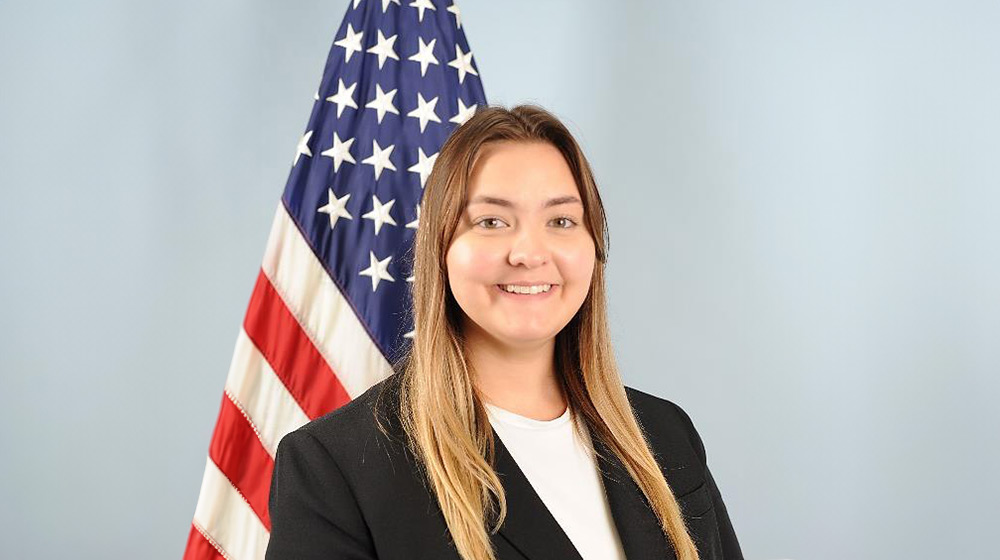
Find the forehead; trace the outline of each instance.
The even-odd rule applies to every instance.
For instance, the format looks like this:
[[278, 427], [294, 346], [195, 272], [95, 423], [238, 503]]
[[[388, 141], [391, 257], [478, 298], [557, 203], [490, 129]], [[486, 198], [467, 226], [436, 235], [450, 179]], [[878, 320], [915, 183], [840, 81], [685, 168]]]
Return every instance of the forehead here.
[[481, 148], [470, 175], [467, 195], [469, 199], [478, 195], [484, 195], [509, 199], [515, 201], [529, 201], [567, 195], [578, 195], [578, 188], [572, 173], [561, 152], [549, 142], [500, 141], [487, 143]]

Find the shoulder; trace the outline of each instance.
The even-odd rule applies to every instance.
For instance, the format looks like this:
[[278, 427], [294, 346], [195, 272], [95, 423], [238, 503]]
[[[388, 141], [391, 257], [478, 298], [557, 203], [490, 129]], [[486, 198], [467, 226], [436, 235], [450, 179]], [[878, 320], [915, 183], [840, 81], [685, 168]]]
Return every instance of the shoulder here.
[[[401, 451], [402, 440], [397, 417], [393, 413], [395, 406], [395, 375], [391, 375], [340, 407], [322, 416], [316, 418], [287, 434], [282, 439], [278, 447], [298, 447], [307, 446], [321, 449], [343, 469], [348, 470], [376, 450], [386, 450], [392, 446], [396, 452]], [[378, 419], [382, 419], [382, 425], [389, 431], [388, 435], [380, 430]]]
[[693, 428], [690, 417], [682, 407], [672, 401], [629, 386], [625, 386], [626, 395], [636, 414], [654, 421], [667, 421], [678, 426], [682, 426], [686, 429]]
[[699, 462], [705, 465], [706, 461], [704, 446], [700, 436], [689, 414], [679, 405], [672, 401], [626, 385], [626, 394], [637, 420], [649, 439], [654, 449], [668, 449], [674, 453], [678, 447], [687, 447], [694, 452]]
[[401, 455], [384, 453], [388, 440], [381, 435], [375, 419], [377, 397], [385, 386], [383, 381], [337, 409], [305, 424], [282, 437], [276, 451], [268, 501], [268, 508], [272, 525], [266, 553], [267, 558], [317, 558], [321, 551], [325, 557], [375, 558], [375, 540], [389, 524], [386, 520], [393, 519], [394, 495], [418, 496], [419, 486], [407, 468], [402, 468]]

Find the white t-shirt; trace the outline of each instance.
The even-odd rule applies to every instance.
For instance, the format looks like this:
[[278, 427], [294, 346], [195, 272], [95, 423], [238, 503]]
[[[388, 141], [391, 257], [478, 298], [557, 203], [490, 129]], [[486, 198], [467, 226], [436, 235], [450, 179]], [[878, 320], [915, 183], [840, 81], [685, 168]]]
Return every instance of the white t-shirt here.
[[622, 560], [626, 559], [604, 490], [603, 483], [596, 462], [589, 433], [582, 442], [574, 429], [569, 408], [557, 419], [541, 421], [516, 414], [488, 403], [484, 403], [492, 426], [542, 501], [585, 560]]

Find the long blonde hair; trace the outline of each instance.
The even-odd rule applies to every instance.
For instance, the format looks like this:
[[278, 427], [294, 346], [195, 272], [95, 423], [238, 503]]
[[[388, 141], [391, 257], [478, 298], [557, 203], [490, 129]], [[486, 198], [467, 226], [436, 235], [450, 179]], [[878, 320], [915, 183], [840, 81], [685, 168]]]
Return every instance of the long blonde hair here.
[[615, 363], [606, 313], [605, 273], [608, 240], [604, 210], [590, 166], [571, 133], [556, 117], [537, 106], [523, 105], [508, 109], [499, 106], [481, 107], [471, 119], [454, 131], [445, 143], [426, 182], [414, 248], [413, 314], [415, 337], [409, 351], [398, 364], [399, 415], [408, 443], [435, 495], [456, 548], [464, 560], [496, 560], [486, 528], [493, 534], [501, 527], [507, 511], [503, 486], [492, 466], [495, 456], [491, 427], [465, 355], [460, 319], [462, 311], [451, 293], [447, 277], [446, 255], [466, 204], [470, 172], [483, 144], [496, 141], [548, 142], [560, 150], [571, 170], [583, 200], [585, 225], [595, 241], [596, 264], [588, 294], [579, 311], [555, 338], [555, 365], [577, 429], [588, 427], [620, 460], [647, 499], [680, 560], [698, 560], [698, 553], [686, 528], [676, 500], [634, 416]]

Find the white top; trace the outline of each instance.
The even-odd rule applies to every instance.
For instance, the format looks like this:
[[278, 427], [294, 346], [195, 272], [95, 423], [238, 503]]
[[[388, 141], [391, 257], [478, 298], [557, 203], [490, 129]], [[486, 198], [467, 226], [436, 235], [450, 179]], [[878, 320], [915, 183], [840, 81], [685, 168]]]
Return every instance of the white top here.
[[601, 476], [595, 458], [589, 433], [585, 434], [583, 441], [578, 437], [568, 408], [559, 418], [545, 421], [525, 417], [484, 402], [492, 426], [544, 504], [585, 560], [627, 560], [606, 497]]

